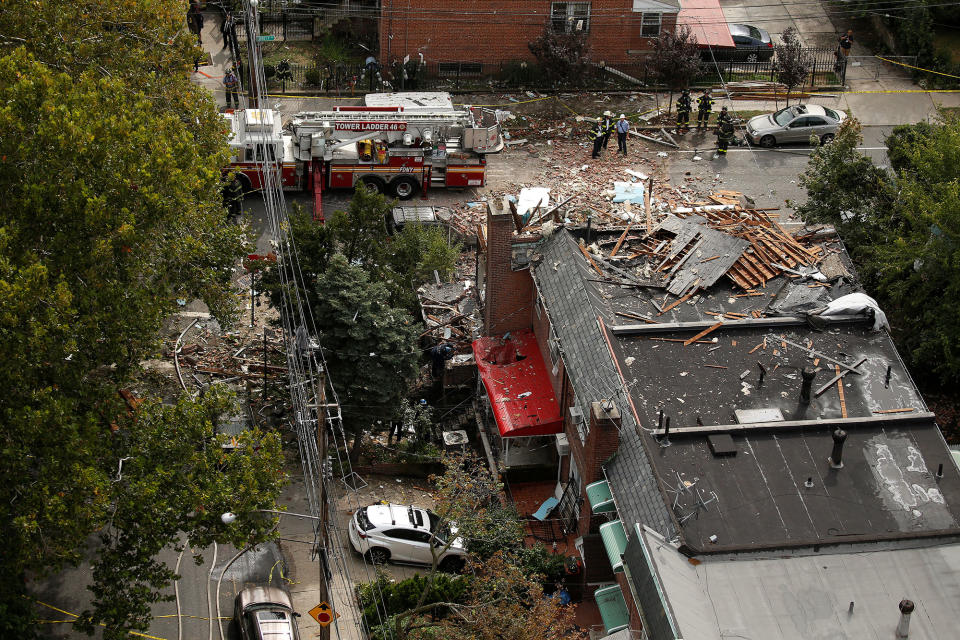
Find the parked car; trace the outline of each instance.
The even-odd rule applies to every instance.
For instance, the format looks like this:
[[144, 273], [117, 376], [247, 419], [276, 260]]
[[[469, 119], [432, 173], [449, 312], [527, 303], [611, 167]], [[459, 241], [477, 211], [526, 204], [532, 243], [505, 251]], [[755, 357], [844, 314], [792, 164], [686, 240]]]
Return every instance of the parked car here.
[[812, 134], [818, 136], [823, 145], [832, 141], [839, 126], [846, 117], [846, 113], [817, 105], [806, 105], [799, 104], [779, 110], [775, 113], [757, 116], [748, 120], [746, 128], [746, 136], [750, 143], [769, 148], [778, 144], [794, 142], [808, 142]]
[[296, 618], [300, 615], [295, 613], [290, 595], [280, 587], [266, 586], [255, 586], [244, 589], [236, 596], [233, 621], [239, 629], [242, 640], [300, 640], [299, 632]]
[[769, 33], [765, 30], [751, 25], [741, 24], [728, 24], [730, 33], [734, 43], [734, 48], [724, 47], [714, 47], [701, 50], [701, 55], [704, 60], [709, 63], [715, 60], [719, 62], [754, 62], [769, 61], [774, 55], [773, 43]]
[[458, 532], [454, 523], [441, 523], [438, 516], [427, 510], [411, 506], [395, 504], [376, 504], [356, 510], [348, 527], [351, 544], [358, 553], [365, 555], [374, 563], [380, 564], [388, 561], [426, 565], [432, 564], [431, 539], [434, 548], [439, 554], [438, 565], [442, 570], [456, 572], [462, 569], [465, 563], [465, 550], [463, 540], [455, 537], [448, 548], [447, 543]]

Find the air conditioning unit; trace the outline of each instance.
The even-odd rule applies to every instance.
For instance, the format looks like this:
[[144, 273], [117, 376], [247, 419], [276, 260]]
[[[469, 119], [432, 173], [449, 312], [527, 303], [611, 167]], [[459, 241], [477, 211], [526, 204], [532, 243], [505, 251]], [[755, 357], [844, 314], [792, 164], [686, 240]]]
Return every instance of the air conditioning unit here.
[[469, 439], [466, 430], [455, 430], [453, 431], [446, 431], [442, 432], [443, 441], [445, 450], [450, 451], [458, 450], [463, 451], [469, 445]]

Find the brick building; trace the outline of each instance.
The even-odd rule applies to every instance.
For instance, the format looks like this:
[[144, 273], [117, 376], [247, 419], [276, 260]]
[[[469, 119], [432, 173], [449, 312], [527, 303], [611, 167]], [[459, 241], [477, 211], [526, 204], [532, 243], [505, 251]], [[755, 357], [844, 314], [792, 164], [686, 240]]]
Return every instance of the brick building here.
[[428, 62], [440, 64], [439, 72], [444, 73], [443, 64], [470, 63], [476, 66], [475, 73], [495, 73], [503, 62], [534, 60], [527, 45], [539, 35], [546, 26], [562, 31], [583, 30], [587, 32], [594, 61], [613, 65], [633, 61], [652, 46], [651, 42], [661, 31], [675, 29], [679, 0], [593, 0], [586, 2], [553, 2], [545, 0], [381, 0], [380, 57], [386, 64], [409, 55], [414, 60], [421, 53]]
[[[489, 334], [477, 343], [497, 345], [497, 362], [474, 345], [482, 380], [502, 438], [527, 455], [501, 456], [508, 485], [515, 471], [551, 465], [555, 486], [541, 518], [557, 521], [573, 542], [583, 568], [567, 582], [576, 598], [596, 601], [610, 637], [666, 640], [735, 637], [795, 640], [817, 637], [881, 640], [909, 627], [909, 638], [935, 639], [955, 635], [956, 594], [960, 592], [960, 470], [896, 351], [879, 310], [824, 314], [831, 301], [863, 295], [838, 239], [823, 241], [823, 285], [777, 274], [749, 295], [725, 278], [679, 298], [636, 250], [610, 256], [621, 232], [558, 228], [542, 234], [517, 234], [509, 208], [490, 205], [480, 283]], [[651, 234], [659, 242], [698, 247], [705, 261], [695, 268], [702, 279], [721, 255], [738, 255], [729, 237], [706, 227], [702, 218], [669, 216]], [[579, 242], [600, 248], [588, 261]]]

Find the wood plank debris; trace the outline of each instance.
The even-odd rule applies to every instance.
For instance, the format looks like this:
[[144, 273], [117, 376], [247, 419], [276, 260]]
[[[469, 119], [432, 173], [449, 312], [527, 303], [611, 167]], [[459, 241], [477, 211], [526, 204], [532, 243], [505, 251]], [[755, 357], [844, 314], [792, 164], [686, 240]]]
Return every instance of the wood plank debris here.
[[705, 329], [683, 343], [685, 347], [697, 341], [701, 338], [722, 326], [724, 322], [718, 322], [706, 329]]

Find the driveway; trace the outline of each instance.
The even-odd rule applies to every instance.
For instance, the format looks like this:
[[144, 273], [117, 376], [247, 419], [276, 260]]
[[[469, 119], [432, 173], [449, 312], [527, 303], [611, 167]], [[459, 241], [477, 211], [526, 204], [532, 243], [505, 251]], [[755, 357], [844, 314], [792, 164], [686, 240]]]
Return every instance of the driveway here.
[[767, 30], [775, 43], [780, 42], [780, 35], [791, 26], [796, 28], [804, 45], [810, 47], [834, 47], [839, 36], [826, 11], [826, 4], [819, 2], [791, 2], [783, 0], [720, 0], [721, 7], [728, 22], [749, 24]]

